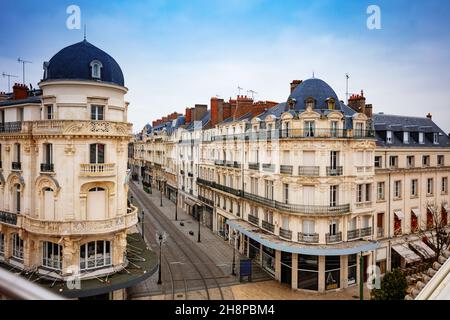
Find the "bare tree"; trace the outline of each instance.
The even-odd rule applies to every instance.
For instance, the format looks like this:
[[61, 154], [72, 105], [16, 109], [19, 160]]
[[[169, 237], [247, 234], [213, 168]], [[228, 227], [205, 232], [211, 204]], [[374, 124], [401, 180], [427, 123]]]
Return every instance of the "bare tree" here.
[[445, 245], [449, 243], [450, 238], [446, 230], [448, 225], [448, 215], [446, 209], [447, 203], [443, 201], [440, 206], [433, 201], [427, 201], [426, 208], [426, 219], [424, 227], [419, 221], [419, 234], [421, 237], [436, 253], [435, 260], [437, 260], [443, 249]]

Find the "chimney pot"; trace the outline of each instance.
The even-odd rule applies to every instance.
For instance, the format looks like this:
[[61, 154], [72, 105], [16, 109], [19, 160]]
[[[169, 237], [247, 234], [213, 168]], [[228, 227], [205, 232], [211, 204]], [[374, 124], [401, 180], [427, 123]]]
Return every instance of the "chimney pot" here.
[[431, 120], [432, 118], [432, 114], [430, 113], [429, 112], [426, 116], [427, 118]]

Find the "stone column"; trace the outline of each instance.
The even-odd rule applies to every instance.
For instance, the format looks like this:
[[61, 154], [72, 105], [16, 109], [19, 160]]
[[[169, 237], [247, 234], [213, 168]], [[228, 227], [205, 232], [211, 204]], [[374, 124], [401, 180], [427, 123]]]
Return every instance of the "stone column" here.
[[340, 259], [341, 268], [340, 269], [340, 288], [344, 288], [348, 287], [348, 257], [347, 255], [343, 255]]
[[279, 281], [281, 280], [281, 251], [277, 250], [275, 250], [275, 279]]
[[291, 288], [294, 289], [298, 289], [298, 254], [294, 253], [292, 255], [292, 260], [291, 279]]
[[318, 281], [319, 281], [318, 286], [319, 292], [325, 292], [325, 256], [319, 256], [318, 260], [319, 264], [319, 268]]

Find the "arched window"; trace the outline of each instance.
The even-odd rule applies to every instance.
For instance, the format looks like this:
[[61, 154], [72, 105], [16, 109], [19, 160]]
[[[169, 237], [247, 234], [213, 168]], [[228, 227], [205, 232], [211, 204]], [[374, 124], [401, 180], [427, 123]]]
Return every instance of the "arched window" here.
[[98, 144], [91, 144], [90, 147], [90, 163], [92, 164], [105, 163], [105, 146], [104, 144], [100, 144], [96, 143]]
[[111, 245], [110, 241], [100, 241], [93, 241], [86, 244], [81, 245], [80, 250], [80, 270], [84, 270], [93, 269], [101, 267], [108, 266], [112, 264], [111, 257]]
[[55, 215], [54, 196], [54, 190], [48, 187], [47, 187], [43, 189], [43, 198], [44, 204], [43, 202], [44, 218], [46, 220], [50, 220], [50, 221], [55, 219]]
[[24, 244], [23, 240], [19, 237], [18, 233], [13, 233], [12, 236], [12, 256], [17, 259], [23, 261], [24, 255]]
[[57, 270], [61, 270], [62, 268], [62, 246], [55, 243], [44, 241], [43, 244], [43, 256], [42, 265], [49, 268]]
[[101, 79], [101, 68], [103, 67], [101, 62], [97, 60], [95, 60], [90, 63], [91, 70], [91, 74], [92, 78], [97, 79]]
[[21, 192], [20, 188], [21, 188], [19, 184], [16, 184], [14, 187], [13, 191], [14, 193], [14, 199], [15, 209], [16, 213], [20, 213], [21, 211]]
[[326, 102], [327, 102], [328, 109], [331, 110], [335, 110], [335, 100], [332, 98], [328, 98]]
[[106, 212], [107, 212], [106, 197], [107, 197], [105, 188], [100, 187], [94, 187], [89, 190], [87, 198], [87, 220], [100, 220], [105, 219], [107, 215]]

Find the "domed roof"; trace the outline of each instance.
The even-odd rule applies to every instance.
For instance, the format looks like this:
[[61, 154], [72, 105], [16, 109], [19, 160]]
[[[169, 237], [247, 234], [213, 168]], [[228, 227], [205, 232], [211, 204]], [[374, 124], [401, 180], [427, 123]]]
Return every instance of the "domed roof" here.
[[[106, 82], [124, 86], [124, 79], [122, 71], [117, 62], [108, 54], [85, 40], [64, 48], [52, 57], [49, 62], [44, 62], [44, 80], [68, 79], [73, 80], [90, 80]], [[92, 67], [93, 63], [98, 63], [100, 68], [100, 77], [96, 78], [92, 76]]]
[[327, 101], [329, 98], [333, 98], [335, 102], [335, 107], [338, 111], [341, 109], [340, 105], [339, 100], [335, 92], [327, 83], [320, 79], [314, 78], [303, 81], [299, 84], [294, 90], [288, 98], [288, 102], [293, 99], [296, 101], [295, 106], [295, 110], [302, 110], [306, 109], [306, 101], [308, 98], [312, 98], [315, 100], [315, 104], [314, 109], [328, 109]]

